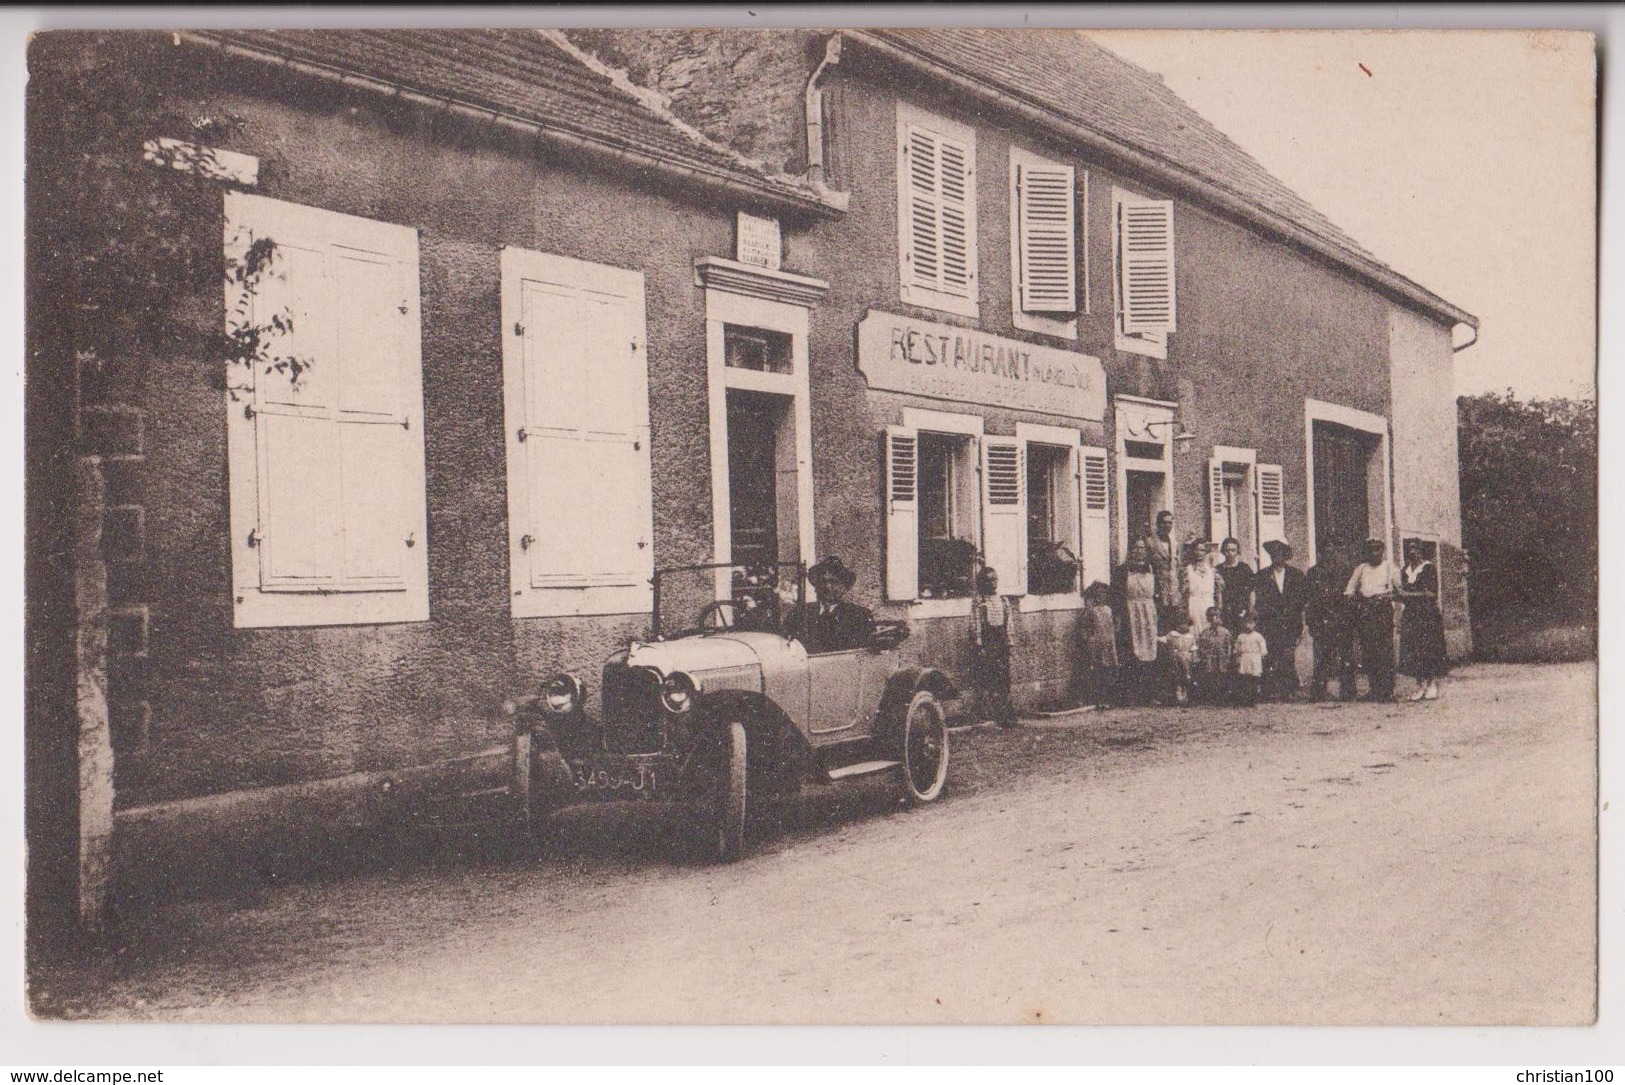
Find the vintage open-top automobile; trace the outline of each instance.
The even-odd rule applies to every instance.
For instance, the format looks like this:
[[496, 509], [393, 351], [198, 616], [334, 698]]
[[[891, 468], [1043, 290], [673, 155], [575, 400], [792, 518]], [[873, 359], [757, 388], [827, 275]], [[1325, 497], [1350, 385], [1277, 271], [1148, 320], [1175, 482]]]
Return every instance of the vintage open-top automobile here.
[[873, 622], [862, 646], [809, 653], [798, 617], [807, 615], [807, 569], [801, 562], [749, 567], [721, 565], [684, 566], [656, 572], [652, 635], [612, 654], [602, 669], [601, 720], [587, 715], [587, 683], [579, 675], [559, 674], [542, 683], [541, 692], [509, 703], [516, 722], [514, 789], [525, 824], [536, 830], [558, 809], [587, 802], [646, 800], [683, 803], [713, 857], [730, 862], [743, 852], [747, 819], [783, 803], [804, 781], [826, 782], [872, 773], [893, 772], [906, 802], [933, 802], [944, 788], [950, 758], [943, 702], [959, 695], [951, 681], [936, 669], [901, 662], [899, 647], [908, 634], [901, 622]]

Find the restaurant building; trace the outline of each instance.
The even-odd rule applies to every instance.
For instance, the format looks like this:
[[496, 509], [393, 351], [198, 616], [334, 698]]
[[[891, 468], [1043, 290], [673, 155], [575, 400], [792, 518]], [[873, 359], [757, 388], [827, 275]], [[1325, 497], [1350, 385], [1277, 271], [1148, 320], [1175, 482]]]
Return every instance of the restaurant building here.
[[[31, 43], [29, 102], [29, 811], [31, 912], [65, 898], [94, 926], [114, 859], [152, 865], [158, 843], [276, 831], [296, 850], [304, 826], [359, 827], [478, 802], [506, 779], [504, 700], [560, 668], [587, 671], [648, 627], [656, 566], [839, 557], [858, 574], [857, 598], [911, 624], [907, 651], [968, 683], [970, 569], [985, 560], [1016, 597], [1016, 700], [1024, 709], [1064, 700], [1074, 676], [1081, 589], [1112, 572], [1158, 510], [1174, 512], [1176, 537], [1237, 538], [1255, 567], [1264, 540], [1288, 539], [1304, 565], [1372, 535], [1436, 545], [1451, 652], [1468, 651], [1451, 361], [1454, 335], [1475, 319], [1378, 262], [1149, 75], [1074, 33], [934, 30], [43, 34]], [[190, 267], [150, 309], [94, 285], [115, 251], [149, 278]], [[189, 187], [184, 210], [86, 182], [101, 167]], [[103, 83], [115, 71], [145, 96], [122, 103]], [[157, 235], [160, 243], [124, 251], [107, 239]]]

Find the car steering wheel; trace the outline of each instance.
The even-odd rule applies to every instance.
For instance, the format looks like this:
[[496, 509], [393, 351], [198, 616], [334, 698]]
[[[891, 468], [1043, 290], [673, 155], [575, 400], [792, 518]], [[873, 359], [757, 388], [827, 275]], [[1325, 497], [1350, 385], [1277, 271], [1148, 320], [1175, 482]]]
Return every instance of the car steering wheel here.
[[705, 630], [722, 630], [735, 628], [738, 606], [732, 599], [718, 600], [708, 603], [702, 610], [697, 621], [698, 628]]

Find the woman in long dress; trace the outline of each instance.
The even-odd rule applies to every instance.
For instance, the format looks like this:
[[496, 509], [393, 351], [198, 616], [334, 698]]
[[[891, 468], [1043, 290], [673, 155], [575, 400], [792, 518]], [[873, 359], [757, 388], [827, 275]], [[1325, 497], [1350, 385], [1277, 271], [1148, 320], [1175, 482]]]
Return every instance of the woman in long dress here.
[[1214, 567], [1212, 544], [1204, 541], [1190, 544], [1182, 572], [1193, 634], [1199, 636], [1206, 627], [1208, 610], [1215, 607], [1222, 608], [1223, 578]]
[[1222, 609], [1226, 626], [1234, 633], [1239, 630], [1242, 615], [1251, 609], [1254, 572], [1248, 564], [1240, 560], [1241, 545], [1234, 537], [1224, 539], [1221, 545], [1223, 560], [1217, 567], [1217, 574], [1224, 579], [1224, 596]]
[[1129, 652], [1124, 661], [1131, 672], [1135, 701], [1142, 703], [1149, 698], [1150, 682], [1154, 676], [1158, 650], [1158, 614], [1155, 576], [1145, 543], [1136, 541], [1123, 568], [1122, 594]]
[[1399, 671], [1419, 681], [1419, 689], [1408, 698], [1414, 701], [1438, 699], [1439, 681], [1447, 672], [1448, 667], [1442, 617], [1438, 604], [1438, 574], [1433, 562], [1427, 560], [1424, 547], [1414, 542], [1406, 546], [1405, 564], [1400, 573], [1400, 596], [1404, 606], [1400, 618], [1400, 640]]

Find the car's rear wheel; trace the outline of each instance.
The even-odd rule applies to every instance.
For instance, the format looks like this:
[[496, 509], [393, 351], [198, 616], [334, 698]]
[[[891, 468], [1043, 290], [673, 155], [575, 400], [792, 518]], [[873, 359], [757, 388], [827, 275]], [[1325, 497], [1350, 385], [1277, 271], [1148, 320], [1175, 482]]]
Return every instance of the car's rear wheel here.
[[911, 803], [927, 803], [939, 798], [945, 785], [949, 760], [949, 745], [945, 717], [940, 704], [929, 690], [919, 690], [911, 698], [903, 719], [901, 772], [905, 799]]

